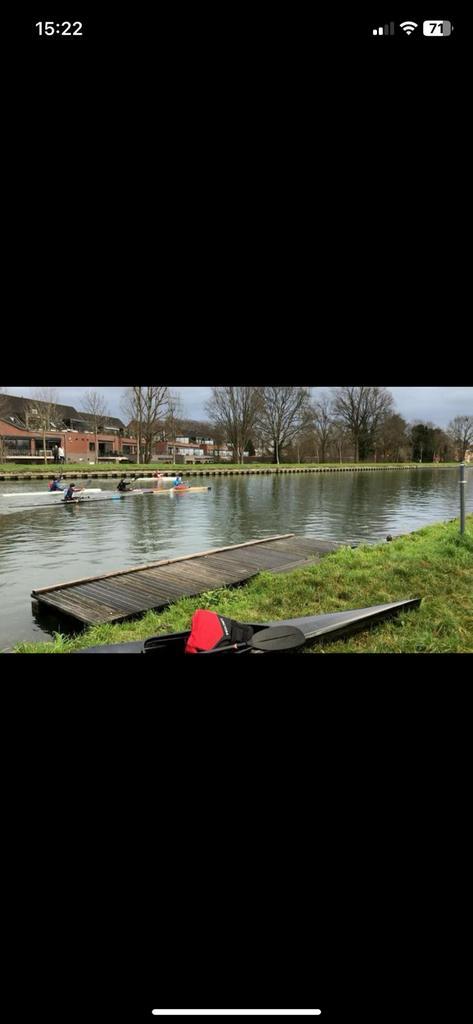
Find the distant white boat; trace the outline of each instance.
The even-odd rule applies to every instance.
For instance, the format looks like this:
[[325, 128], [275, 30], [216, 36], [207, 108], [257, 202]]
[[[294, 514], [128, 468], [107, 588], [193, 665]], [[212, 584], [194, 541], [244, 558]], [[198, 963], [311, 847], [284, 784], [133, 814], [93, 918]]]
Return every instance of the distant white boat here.
[[[0, 495], [0, 497], [9, 499], [10, 501], [15, 499], [23, 501], [32, 497], [37, 498], [44, 498], [45, 500], [63, 497], [67, 487], [63, 488], [65, 490], [33, 492], [29, 491], [5, 492]], [[74, 492], [84, 494], [97, 493], [101, 493], [101, 488], [76, 488]]]
[[163, 477], [158, 477], [151, 476], [147, 477], [143, 477], [129, 480], [129, 482], [137, 484], [142, 484], [144, 483], [149, 485], [158, 486], [173, 485], [176, 478], [175, 476]]

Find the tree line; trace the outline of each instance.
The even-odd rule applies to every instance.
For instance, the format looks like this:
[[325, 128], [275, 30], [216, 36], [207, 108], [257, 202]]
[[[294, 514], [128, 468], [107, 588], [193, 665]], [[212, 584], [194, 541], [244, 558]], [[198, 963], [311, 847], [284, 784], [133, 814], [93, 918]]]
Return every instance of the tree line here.
[[309, 387], [219, 388], [211, 388], [212, 396], [206, 407], [210, 420], [223, 430], [235, 454], [235, 461], [242, 462], [245, 449], [250, 455], [256, 451], [276, 464], [282, 461], [338, 462], [349, 461], [399, 462], [412, 461], [425, 462], [463, 460], [469, 447], [473, 445], [473, 416], [458, 416], [451, 421], [446, 431], [432, 424], [419, 421], [408, 423], [395, 409], [393, 397], [386, 387], [338, 387], [313, 399]]
[[[122, 397], [122, 409], [131, 435], [137, 440], [137, 463], [149, 463], [153, 458], [156, 441], [173, 440], [178, 436], [209, 436], [219, 445], [227, 444], [232, 448], [234, 461], [241, 464], [248, 455], [270, 460], [275, 464], [282, 462], [339, 462], [348, 461], [403, 462], [407, 461], [424, 462], [463, 460], [468, 449], [473, 446], [473, 416], [456, 416], [445, 430], [430, 422], [415, 421], [409, 424], [395, 409], [393, 397], [386, 387], [339, 387], [314, 397], [309, 387], [213, 387], [205, 409], [209, 419], [201, 422], [184, 418], [181, 400], [168, 386], [127, 387]], [[46, 458], [46, 434], [57, 427], [57, 391], [52, 388], [43, 388], [25, 405], [28, 427], [42, 431]], [[98, 455], [98, 435], [104, 428], [108, 415], [107, 399], [99, 392], [89, 391], [84, 395], [83, 410], [88, 415], [95, 437], [95, 450]], [[6, 391], [0, 387], [0, 415], [2, 394]]]
[[180, 398], [168, 388], [127, 388], [123, 408], [131, 420], [131, 427], [137, 439], [138, 461], [149, 462], [156, 440], [175, 440], [176, 436], [210, 436], [218, 446], [226, 443], [232, 448], [234, 462], [241, 464], [247, 455], [271, 460], [275, 464], [285, 461], [292, 462], [365, 461], [394, 462], [415, 461], [420, 462], [451, 461], [464, 458], [469, 447], [473, 445], [473, 416], [457, 416], [445, 430], [429, 422], [416, 421], [409, 423], [396, 411], [392, 394], [385, 387], [339, 387], [314, 398], [309, 387], [212, 387], [210, 399], [206, 404], [207, 421], [191, 421], [183, 418]]

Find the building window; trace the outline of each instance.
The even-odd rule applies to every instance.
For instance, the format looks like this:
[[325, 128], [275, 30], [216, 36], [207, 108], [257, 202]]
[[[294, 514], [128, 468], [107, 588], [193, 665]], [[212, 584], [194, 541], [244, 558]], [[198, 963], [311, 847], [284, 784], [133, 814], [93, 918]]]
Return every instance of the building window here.
[[95, 452], [95, 442], [89, 442], [89, 452]]
[[29, 439], [16, 438], [8, 437], [4, 437], [3, 440], [5, 451], [14, 454], [30, 454], [30, 444]]

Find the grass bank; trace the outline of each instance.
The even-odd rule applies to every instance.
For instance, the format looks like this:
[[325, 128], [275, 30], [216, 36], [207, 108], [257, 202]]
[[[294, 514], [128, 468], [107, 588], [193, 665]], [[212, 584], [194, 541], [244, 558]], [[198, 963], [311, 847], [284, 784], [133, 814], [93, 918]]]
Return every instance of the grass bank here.
[[51, 643], [24, 643], [16, 647], [17, 652], [67, 653], [89, 646], [145, 638], [158, 633], [188, 629], [194, 609], [205, 607], [240, 620], [262, 621], [350, 609], [421, 596], [423, 600], [420, 610], [404, 614], [345, 640], [314, 646], [314, 653], [360, 652], [365, 653], [456, 653], [473, 651], [473, 515], [468, 515], [465, 537], [460, 537], [458, 521], [427, 527], [389, 543], [352, 549], [344, 548], [322, 559], [318, 564], [281, 575], [263, 573], [239, 589], [221, 589], [181, 600], [161, 613], [149, 612], [138, 621], [92, 628], [72, 639], [57, 634]]

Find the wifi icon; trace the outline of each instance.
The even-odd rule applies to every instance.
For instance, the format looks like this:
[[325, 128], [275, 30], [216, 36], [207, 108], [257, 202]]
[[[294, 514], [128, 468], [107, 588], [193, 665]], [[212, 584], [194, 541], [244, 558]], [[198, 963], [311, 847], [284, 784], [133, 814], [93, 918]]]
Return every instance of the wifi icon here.
[[400, 24], [400, 26], [407, 35], [412, 34], [418, 26], [418, 24], [414, 22], [407, 21]]

